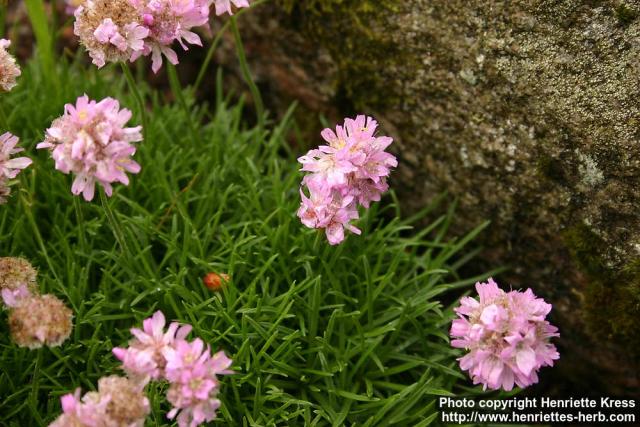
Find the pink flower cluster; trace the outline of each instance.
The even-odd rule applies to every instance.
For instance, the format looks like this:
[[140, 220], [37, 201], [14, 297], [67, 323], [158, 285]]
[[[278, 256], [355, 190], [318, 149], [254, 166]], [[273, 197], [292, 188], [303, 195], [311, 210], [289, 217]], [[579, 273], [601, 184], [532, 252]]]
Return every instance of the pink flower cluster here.
[[72, 172], [75, 176], [71, 191], [75, 195], [82, 193], [85, 200], [90, 201], [94, 196], [96, 182], [102, 186], [109, 197], [112, 193], [112, 183], [119, 182], [128, 186], [129, 180], [125, 172], [136, 174], [141, 170], [140, 165], [130, 158], [137, 150], [131, 143], [143, 140], [140, 126], [129, 128], [125, 126], [132, 116], [129, 110], [120, 108], [118, 101], [110, 97], [98, 102], [90, 100], [86, 95], [78, 98], [75, 106], [71, 104], [65, 105], [65, 114], [53, 122], [51, 127], [47, 130], [45, 140], [37, 145], [37, 149], [51, 149], [56, 168], [66, 174]]
[[37, 283], [37, 271], [27, 259], [13, 257], [0, 257], [0, 307], [3, 303], [9, 312], [8, 319], [11, 338], [18, 346], [33, 349], [45, 346], [54, 347], [59, 346], [71, 335], [73, 324], [73, 313], [59, 298], [50, 294], [41, 295]]
[[349, 222], [359, 218], [357, 207], [361, 205], [368, 209], [371, 202], [380, 200], [382, 194], [388, 190], [387, 180], [392, 168], [397, 166], [397, 159], [385, 150], [393, 141], [391, 137], [375, 135], [378, 124], [373, 118], [360, 115], [353, 119], [346, 118], [344, 126], [337, 126], [336, 131], [325, 129], [322, 133], [323, 139], [329, 144], [310, 151], [298, 160], [303, 166], [301, 170], [308, 172], [303, 181], [308, 190], [309, 197], [300, 189], [302, 201], [298, 215], [304, 225], [311, 228], [321, 228], [325, 230], [329, 243], [333, 245], [341, 243], [345, 239], [344, 228], [358, 235], [362, 232]]
[[150, 412], [150, 403], [144, 392], [144, 385], [123, 377], [115, 376], [109, 376], [100, 378], [98, 385], [98, 391], [87, 392], [83, 397], [79, 388], [72, 394], [67, 394], [61, 398], [63, 413], [48, 427], [144, 427], [145, 419]]
[[72, 394], [68, 394], [61, 397], [61, 405], [64, 413], [48, 426], [51, 427], [70, 427], [101, 426], [106, 417], [106, 409], [109, 402], [109, 396], [100, 395], [96, 393], [92, 394], [87, 393], [84, 397], [81, 394], [81, 389], [79, 388]]
[[134, 337], [127, 348], [113, 348], [113, 354], [123, 362], [123, 368], [130, 377], [145, 382], [149, 380], [167, 380], [171, 384], [166, 397], [173, 407], [167, 416], [171, 419], [176, 418], [180, 427], [188, 426], [192, 427], [214, 419], [220, 402], [216, 397], [219, 390], [218, 375], [234, 373], [228, 369], [232, 362], [222, 351], [211, 355], [210, 349], [199, 337], [190, 342], [185, 339], [192, 326], [171, 323], [165, 332], [165, 318], [162, 312], [158, 311], [152, 317], [143, 321], [143, 329], [132, 328], [131, 332]]
[[152, 68], [155, 73], [161, 68], [163, 55], [173, 64], [178, 64], [178, 56], [171, 46], [177, 41], [184, 50], [188, 50], [188, 44], [202, 46], [200, 37], [192, 29], [208, 25], [211, 4], [215, 1], [216, 13], [232, 12], [230, 1], [238, 7], [250, 7], [247, 0], [87, 0], [75, 9], [74, 15], [76, 19], [74, 31], [88, 51], [95, 65], [102, 67], [107, 62], [134, 61], [141, 56], [152, 56]]
[[16, 60], [7, 50], [11, 44], [10, 40], [0, 38], [0, 93], [11, 91], [17, 84], [16, 80], [21, 74], [20, 67], [17, 65]]
[[24, 150], [21, 148], [16, 148], [19, 141], [17, 137], [8, 132], [0, 135], [0, 204], [2, 204], [6, 201], [6, 197], [10, 195], [9, 180], [16, 178], [18, 174], [32, 163], [32, 160], [27, 157], [11, 157]]
[[553, 366], [553, 361], [559, 359], [559, 353], [549, 339], [559, 336], [557, 328], [544, 319], [553, 307], [542, 299], [536, 297], [529, 288], [524, 292], [515, 291], [505, 292], [490, 278], [487, 283], [476, 283], [476, 289], [479, 295], [479, 300], [469, 297], [463, 297], [455, 310], [459, 318], [453, 321], [450, 332], [453, 347], [466, 349], [470, 352], [459, 360], [461, 369], [469, 372], [474, 384], [483, 384], [484, 388], [511, 390], [515, 384], [523, 388], [538, 382], [537, 371], [544, 366]]

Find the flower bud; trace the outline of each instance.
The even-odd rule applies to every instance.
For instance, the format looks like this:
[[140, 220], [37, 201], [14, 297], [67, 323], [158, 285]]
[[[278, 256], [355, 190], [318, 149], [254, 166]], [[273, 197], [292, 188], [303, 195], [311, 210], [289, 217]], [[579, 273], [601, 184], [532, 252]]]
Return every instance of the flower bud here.
[[229, 275], [224, 273], [220, 273], [210, 272], [203, 278], [203, 282], [206, 287], [211, 290], [216, 291], [220, 291], [224, 285], [228, 283], [230, 279]]

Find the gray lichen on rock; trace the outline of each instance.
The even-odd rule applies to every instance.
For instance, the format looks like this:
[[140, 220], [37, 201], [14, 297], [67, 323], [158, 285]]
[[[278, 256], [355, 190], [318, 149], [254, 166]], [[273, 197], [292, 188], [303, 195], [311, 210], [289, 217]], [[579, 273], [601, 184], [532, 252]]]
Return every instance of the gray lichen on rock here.
[[[401, 114], [389, 114], [398, 129], [411, 129], [403, 137], [404, 150], [420, 153], [423, 174], [405, 173], [404, 184], [418, 183], [407, 191], [405, 199], [417, 206], [444, 189], [461, 198], [461, 211], [469, 226], [477, 217], [494, 219], [491, 240], [496, 246], [496, 259], [507, 259], [522, 267], [521, 284], [541, 287], [530, 281], [539, 278], [559, 281], [543, 290], [554, 298], [564, 293], [552, 288], [568, 286], [583, 297], [585, 303], [568, 302], [566, 316], [582, 307], [584, 321], [599, 337], [624, 343], [637, 342], [640, 304], [636, 274], [621, 274], [639, 261], [635, 248], [640, 236], [640, 20], [630, 18], [640, 9], [639, 2], [577, 1], [454, 2], [409, 1], [401, 14], [388, 18], [397, 42], [421, 57], [428, 57], [429, 70], [420, 73], [400, 67], [399, 90], [406, 102]], [[599, 244], [588, 248], [603, 270], [596, 274], [574, 257], [581, 237], [574, 232], [577, 224], [599, 238]], [[572, 254], [585, 283], [579, 283], [566, 265], [565, 250]], [[617, 307], [615, 311], [599, 308], [598, 303]], [[409, 196], [417, 190], [423, 197]], [[620, 10], [627, 11], [621, 22]]]

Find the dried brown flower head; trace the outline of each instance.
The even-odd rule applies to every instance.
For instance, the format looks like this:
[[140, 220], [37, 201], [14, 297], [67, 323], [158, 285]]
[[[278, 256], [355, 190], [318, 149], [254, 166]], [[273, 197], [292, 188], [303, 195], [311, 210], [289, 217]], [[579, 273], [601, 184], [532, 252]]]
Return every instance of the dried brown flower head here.
[[72, 311], [59, 299], [53, 295], [36, 295], [26, 299], [18, 306], [11, 310], [9, 317], [9, 325], [12, 338], [19, 346], [34, 349], [45, 345], [53, 347], [58, 346], [68, 338], [72, 330]]

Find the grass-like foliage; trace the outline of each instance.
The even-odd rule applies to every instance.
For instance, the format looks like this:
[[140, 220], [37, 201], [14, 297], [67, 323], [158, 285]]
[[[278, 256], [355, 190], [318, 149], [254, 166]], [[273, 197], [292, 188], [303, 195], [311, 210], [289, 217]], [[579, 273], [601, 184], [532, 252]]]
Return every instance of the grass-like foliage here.
[[[194, 334], [232, 357], [237, 374], [222, 378], [221, 406], [216, 424], [255, 426], [292, 425], [427, 425], [435, 420], [435, 396], [449, 393], [460, 375], [446, 337], [452, 313], [438, 301], [445, 291], [467, 285], [480, 278], [460, 279], [456, 270], [472, 256], [459, 253], [478, 230], [465, 238], [451, 240], [446, 237], [452, 213], [435, 219], [428, 228], [415, 230], [412, 225], [426, 216], [429, 210], [404, 220], [393, 196], [372, 208], [359, 222], [363, 236], [350, 236], [344, 244], [332, 248], [321, 233], [304, 228], [296, 217], [300, 172], [285, 139], [291, 124], [288, 119], [252, 129], [243, 123], [243, 105], [229, 105], [219, 83], [216, 105], [195, 106], [187, 89], [170, 101], [141, 85], [139, 89], [148, 102], [149, 129], [135, 157], [143, 168], [128, 187], [119, 185], [105, 210], [97, 196], [92, 204], [70, 194], [71, 178], [55, 170], [48, 153], [33, 150], [53, 118], [62, 114], [63, 104], [86, 92], [93, 100], [113, 95], [126, 107], [137, 112], [136, 103], [118, 66], [98, 72], [77, 64], [61, 64], [45, 70], [36, 61], [25, 67], [19, 88], [1, 98], [7, 124], [36, 163], [22, 174], [7, 205], [0, 207], [0, 256], [25, 256], [38, 267], [41, 291], [59, 295], [75, 311], [75, 327], [70, 339], [59, 348], [34, 350], [19, 349], [10, 341], [5, 312], [0, 315], [0, 424], [11, 426], [44, 426], [60, 413], [59, 397], [81, 386], [85, 392], [96, 387], [99, 376], [122, 372], [110, 349], [127, 343], [130, 328], [159, 308], [171, 319], [194, 324]], [[149, 392], [153, 410], [147, 425], [169, 425], [163, 387], [153, 384]], [[229, 273], [232, 281], [218, 294], [202, 286], [202, 277], [209, 271]], [[141, 123], [138, 111], [131, 123]], [[48, 91], [53, 80], [57, 89]]]

